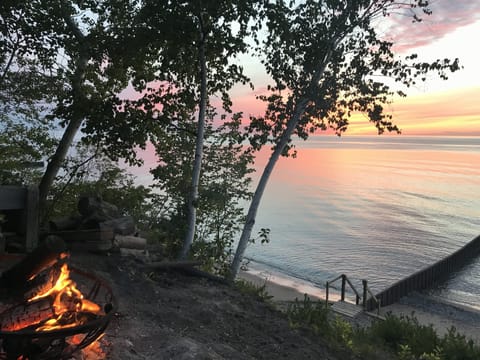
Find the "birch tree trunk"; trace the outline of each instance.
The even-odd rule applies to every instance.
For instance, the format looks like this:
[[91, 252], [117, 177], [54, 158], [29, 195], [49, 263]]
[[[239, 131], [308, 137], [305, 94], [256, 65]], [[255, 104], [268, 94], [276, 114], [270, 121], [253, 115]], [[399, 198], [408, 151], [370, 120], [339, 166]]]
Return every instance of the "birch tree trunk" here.
[[198, 120], [196, 138], [196, 143], [194, 163], [192, 175], [191, 191], [188, 202], [187, 228], [187, 232], [185, 236], [183, 246], [179, 258], [184, 259], [187, 257], [194, 239], [196, 224], [196, 210], [198, 203], [198, 191], [201, 169], [203, 154], [203, 152], [206, 105], [207, 101], [207, 83], [206, 79], [207, 75], [205, 49], [205, 34], [202, 22], [201, 15], [199, 15], [200, 28], [201, 36], [199, 50], [199, 55], [200, 77], [201, 82], [200, 87], [200, 99]]
[[249, 242], [256, 218], [257, 212], [267, 184], [271, 174], [277, 162], [293, 134], [298, 123], [310, 100], [309, 96], [319, 82], [327, 66], [333, 50], [330, 50], [320, 64], [319, 68], [309, 84], [309, 90], [300, 98], [295, 107], [294, 113], [288, 122], [285, 130], [281, 136], [264, 169], [251, 202], [249, 208], [242, 232], [234, 257], [231, 267], [230, 276], [230, 280], [234, 280], [239, 272], [245, 251]]
[[73, 103], [73, 109], [72, 116], [54, 154], [48, 163], [46, 170], [41, 180], [39, 187], [39, 211], [42, 217], [46, 212], [46, 202], [48, 194], [61, 166], [65, 159], [69, 149], [73, 142], [73, 140], [81, 125], [83, 120], [82, 105], [85, 96], [82, 89], [89, 57], [86, 54], [86, 50], [85, 37], [73, 19], [69, 16], [65, 16], [64, 19], [68, 27], [80, 44], [80, 54], [76, 66], [72, 81]]

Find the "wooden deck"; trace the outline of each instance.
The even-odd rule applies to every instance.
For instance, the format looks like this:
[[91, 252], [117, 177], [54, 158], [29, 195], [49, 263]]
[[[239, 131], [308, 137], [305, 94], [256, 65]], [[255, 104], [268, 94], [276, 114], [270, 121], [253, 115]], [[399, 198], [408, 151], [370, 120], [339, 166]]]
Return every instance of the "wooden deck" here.
[[354, 318], [363, 313], [363, 307], [359, 305], [355, 305], [355, 304], [343, 301], [337, 301], [331, 306], [331, 310], [335, 312], [336, 313], [343, 315], [350, 318]]
[[[0, 188], [0, 212], [6, 215], [7, 223], [11, 220], [13, 229], [8, 231], [16, 234], [23, 238], [26, 252], [30, 252], [37, 247], [39, 227], [38, 198], [39, 195], [37, 186], [30, 186], [26, 187], [20, 186], [6, 186], [2, 185]], [[0, 252], [4, 251], [0, 247]]]

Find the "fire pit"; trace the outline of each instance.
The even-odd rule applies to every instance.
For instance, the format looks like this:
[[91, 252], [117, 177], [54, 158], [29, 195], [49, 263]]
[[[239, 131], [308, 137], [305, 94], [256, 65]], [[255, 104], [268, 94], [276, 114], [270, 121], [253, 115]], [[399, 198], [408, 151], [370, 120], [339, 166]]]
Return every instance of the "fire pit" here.
[[0, 313], [0, 359], [13, 360], [24, 360], [71, 359], [73, 354], [95, 342], [103, 333], [116, 309], [116, 303], [111, 288], [106, 282], [94, 275], [73, 267], [69, 267], [61, 258], [52, 265], [47, 267], [28, 280], [28, 286], [22, 287], [22, 299]]

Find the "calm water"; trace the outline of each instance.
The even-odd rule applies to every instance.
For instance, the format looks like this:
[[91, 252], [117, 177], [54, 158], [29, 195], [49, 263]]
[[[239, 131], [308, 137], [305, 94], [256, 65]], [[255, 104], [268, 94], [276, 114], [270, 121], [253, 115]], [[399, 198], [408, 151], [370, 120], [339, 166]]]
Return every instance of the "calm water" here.
[[[367, 279], [372, 289], [376, 292], [432, 263], [454, 251], [480, 234], [480, 138], [426, 137], [348, 137], [320, 136], [298, 144], [298, 159], [282, 159], [274, 171], [258, 213], [256, 229], [267, 227], [271, 229], [271, 243], [265, 246], [253, 245], [247, 251], [247, 256], [261, 266], [292, 277], [308, 281], [323, 287], [324, 282], [343, 273], [356, 280]], [[480, 303], [480, 257], [432, 294], [448, 300], [473, 306]], [[262, 170], [267, 157], [259, 158], [258, 168]]]

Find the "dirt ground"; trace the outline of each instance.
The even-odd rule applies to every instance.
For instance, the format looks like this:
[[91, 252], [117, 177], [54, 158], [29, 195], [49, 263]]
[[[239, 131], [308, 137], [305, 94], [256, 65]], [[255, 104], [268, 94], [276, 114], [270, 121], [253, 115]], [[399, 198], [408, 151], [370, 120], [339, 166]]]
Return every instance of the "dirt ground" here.
[[259, 300], [253, 296], [242, 293], [230, 286], [201, 277], [188, 275], [177, 271], [158, 272], [145, 269], [142, 263], [132, 258], [113, 255], [72, 254], [70, 261], [73, 265], [84, 268], [103, 278], [112, 285], [119, 307], [107, 329], [105, 338], [107, 358], [116, 360], [161, 359], [311, 359], [349, 359], [347, 354], [340, 355], [329, 349], [323, 341], [306, 331], [290, 329], [285, 315], [270, 305]]

